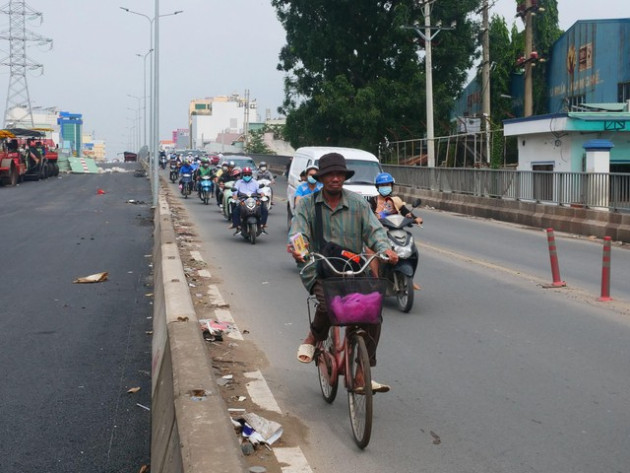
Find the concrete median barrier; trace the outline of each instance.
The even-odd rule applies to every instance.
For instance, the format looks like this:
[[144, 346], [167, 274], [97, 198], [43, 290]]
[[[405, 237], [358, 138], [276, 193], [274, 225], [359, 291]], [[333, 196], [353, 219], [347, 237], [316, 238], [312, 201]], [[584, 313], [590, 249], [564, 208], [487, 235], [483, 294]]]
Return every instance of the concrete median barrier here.
[[152, 364], [152, 417], [151, 466], [152, 473], [188, 473], [199, 472], [230, 473], [247, 471], [236, 436], [228, 415], [227, 408], [219, 392], [206, 347], [201, 334], [179, 253], [169, 207], [165, 197], [161, 195], [155, 212], [154, 249], [154, 298]]

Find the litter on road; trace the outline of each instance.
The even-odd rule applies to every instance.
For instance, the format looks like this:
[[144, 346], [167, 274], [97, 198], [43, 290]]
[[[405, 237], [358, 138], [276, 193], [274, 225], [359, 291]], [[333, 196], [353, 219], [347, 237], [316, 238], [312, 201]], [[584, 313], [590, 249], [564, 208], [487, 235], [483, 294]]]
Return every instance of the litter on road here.
[[83, 277], [80, 277], [74, 280], [73, 283], [96, 283], [106, 281], [108, 278], [108, 273], [106, 272], [101, 272], [99, 273], [98, 273]]

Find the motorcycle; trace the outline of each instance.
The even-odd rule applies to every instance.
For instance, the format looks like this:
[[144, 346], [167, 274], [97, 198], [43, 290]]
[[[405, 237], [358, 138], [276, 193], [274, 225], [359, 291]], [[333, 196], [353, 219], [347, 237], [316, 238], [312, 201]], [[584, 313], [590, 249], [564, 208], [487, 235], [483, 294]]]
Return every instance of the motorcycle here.
[[[399, 257], [399, 262], [395, 265], [383, 264], [379, 266], [379, 276], [387, 281], [386, 286], [386, 296], [396, 296], [398, 309], [406, 313], [411, 310], [414, 300], [414, 284], [413, 280], [418, 264], [419, 254], [412, 235], [406, 228], [414, 225], [414, 220], [397, 214], [380, 217], [380, 222], [385, 228], [392, 247]], [[414, 207], [420, 206], [420, 199], [414, 202]]]
[[249, 240], [252, 245], [254, 245], [257, 237], [261, 234], [262, 230], [261, 225], [261, 220], [262, 216], [261, 207], [264, 203], [260, 195], [256, 194], [240, 194], [236, 197], [237, 207], [233, 210], [241, 212], [241, 217], [240, 234], [245, 240]]
[[201, 176], [199, 184], [199, 196], [205, 205], [208, 205], [211, 193], [212, 193], [212, 181], [210, 176]]
[[176, 179], [177, 181], [178, 173], [178, 168], [176, 163], [171, 163], [170, 166], [170, 171], [169, 178], [172, 183], [175, 183]]
[[222, 203], [221, 210], [226, 220], [230, 221], [233, 207], [237, 202], [233, 193], [232, 188], [236, 181], [228, 181], [223, 184]]
[[192, 175], [189, 173], [183, 173], [182, 175], [182, 179], [180, 185], [180, 187], [182, 195], [187, 199], [189, 194], [191, 194], [193, 185]]
[[272, 181], [265, 179], [261, 179], [257, 181], [260, 186], [259, 195], [266, 197], [266, 201], [268, 202], [268, 210], [270, 211], [273, 204], [273, 188], [271, 187]]
[[161, 156], [159, 161], [161, 169], [163, 170], [166, 168], [167, 160], [166, 156]]

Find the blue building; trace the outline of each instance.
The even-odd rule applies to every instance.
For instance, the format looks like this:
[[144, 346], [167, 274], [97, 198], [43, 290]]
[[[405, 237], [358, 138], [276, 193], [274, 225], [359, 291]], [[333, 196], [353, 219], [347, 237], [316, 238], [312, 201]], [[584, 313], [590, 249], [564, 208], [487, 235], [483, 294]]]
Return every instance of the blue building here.
[[595, 20], [579, 20], [553, 45], [549, 66], [549, 111], [552, 113], [564, 111], [580, 111], [580, 105], [584, 103], [625, 103], [630, 100], [630, 18], [623, 19]]
[[[507, 99], [511, 101], [514, 117], [504, 117], [504, 137], [518, 137], [518, 169], [526, 170], [583, 171], [586, 161], [583, 145], [590, 140], [605, 139], [613, 144], [610, 154], [611, 172], [630, 172], [630, 18], [602, 20], [579, 20], [554, 43], [547, 63], [538, 67], [548, 67], [548, 115], [523, 118], [513, 118], [522, 116], [524, 91], [522, 75], [513, 74]], [[460, 133], [476, 133], [476, 130], [462, 129], [462, 124], [469, 124], [481, 115], [481, 86], [475, 79], [464, 90], [454, 107], [453, 118]]]
[[61, 111], [57, 120], [57, 122], [60, 127], [60, 146], [64, 151], [73, 156], [80, 156], [82, 148], [82, 126], [83, 122], [82, 118], [82, 114], [73, 113]]

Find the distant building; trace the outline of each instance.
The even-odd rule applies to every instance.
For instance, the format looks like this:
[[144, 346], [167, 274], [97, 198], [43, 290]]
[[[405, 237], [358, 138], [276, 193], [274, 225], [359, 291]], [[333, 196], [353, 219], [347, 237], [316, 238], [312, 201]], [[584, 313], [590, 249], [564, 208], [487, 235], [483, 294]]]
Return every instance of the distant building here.
[[597, 20], [581, 20], [577, 22], [553, 44], [549, 66], [549, 109], [552, 113], [564, 111], [579, 111], [582, 104], [625, 102], [630, 101], [630, 26], [630, 18], [623, 19]]
[[57, 123], [60, 127], [60, 141], [59, 145], [62, 150], [72, 156], [80, 156], [82, 149], [82, 124], [83, 126], [82, 114], [61, 111], [57, 119]]
[[[552, 114], [522, 118], [505, 117], [504, 123], [504, 136], [518, 138], [518, 169], [525, 170], [581, 171], [585, 169], [586, 154], [583, 145], [593, 139], [608, 139], [614, 146], [610, 151], [610, 172], [630, 172], [630, 60], [630, 18], [602, 20], [579, 20], [561, 36], [552, 47], [548, 63], [536, 67], [548, 67], [548, 108]], [[460, 133], [479, 133], [476, 126], [481, 116], [481, 86], [476, 78], [464, 90], [454, 106], [452, 117]], [[514, 74], [512, 80], [509, 93], [502, 99], [510, 100], [515, 117], [522, 115], [524, 90], [522, 76]]]
[[94, 140], [92, 134], [83, 134], [82, 137], [83, 148], [82, 149], [82, 154], [87, 157], [95, 159], [97, 161], [103, 162], [106, 158], [106, 145], [104, 140]]
[[234, 94], [230, 96], [222, 96], [200, 99], [195, 99], [190, 102], [189, 114], [190, 141], [188, 146], [195, 149], [201, 149], [215, 141], [220, 133], [227, 134], [244, 133], [245, 121], [252, 122], [259, 122], [256, 100], [247, 101], [238, 94]]
[[630, 60], [630, 18], [605, 20], [579, 20], [553, 44], [549, 64], [549, 83], [548, 87], [549, 107], [554, 113], [547, 115], [512, 119], [504, 121], [504, 136], [518, 136], [519, 169], [581, 172], [586, 169], [586, 153], [583, 145], [592, 140], [609, 140], [613, 145], [610, 154], [610, 172], [630, 172]]

